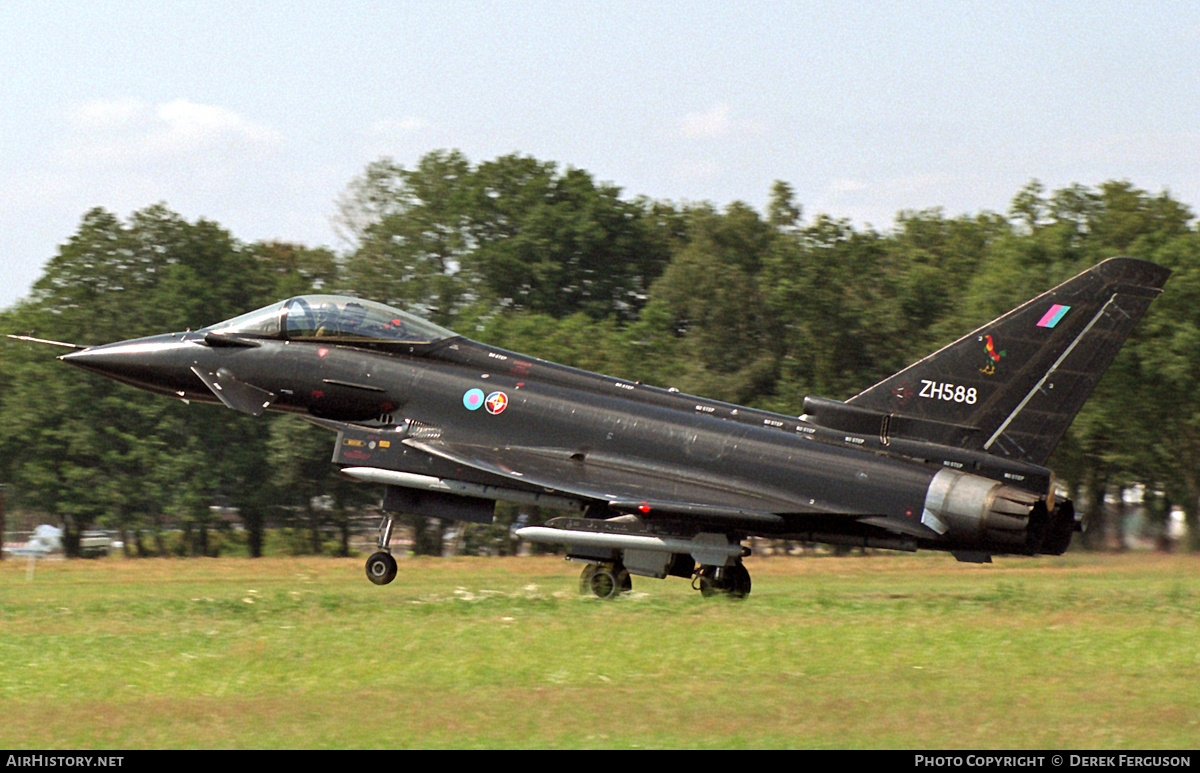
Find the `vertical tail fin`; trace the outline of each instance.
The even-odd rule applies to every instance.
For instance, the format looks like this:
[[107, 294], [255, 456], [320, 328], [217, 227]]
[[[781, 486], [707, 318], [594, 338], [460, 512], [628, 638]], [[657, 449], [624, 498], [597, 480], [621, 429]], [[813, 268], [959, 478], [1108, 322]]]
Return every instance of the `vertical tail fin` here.
[[1142, 315], [1161, 291], [1170, 271], [1156, 264], [1132, 258], [1114, 258], [1105, 261], [1029, 301], [850, 399], [848, 404], [893, 416], [892, 425], [907, 435], [934, 442], [952, 442], [1039, 465], [1045, 462]]

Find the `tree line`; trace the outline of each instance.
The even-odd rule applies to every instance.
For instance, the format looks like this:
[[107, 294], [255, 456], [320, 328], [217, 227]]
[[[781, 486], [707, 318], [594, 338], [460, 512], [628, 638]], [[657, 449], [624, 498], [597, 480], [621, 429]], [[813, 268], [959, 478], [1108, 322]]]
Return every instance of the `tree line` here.
[[[628, 197], [586, 172], [516, 154], [476, 164], [457, 151], [437, 151], [408, 168], [384, 158], [369, 165], [337, 199], [336, 227], [350, 246], [342, 252], [290, 243], [240, 241], [214, 221], [189, 221], [160, 203], [123, 219], [100, 208], [88, 212], [24, 299], [0, 313], [0, 331], [80, 343], [99, 343], [204, 326], [290, 296], [318, 291], [355, 295], [398, 306], [472, 338], [573, 366], [755, 407], [797, 415], [805, 394], [844, 399], [1017, 304], [1109, 256], [1128, 255], [1166, 264], [1175, 273], [1057, 449], [1050, 463], [1086, 511], [1091, 542], [1105, 537], [1103, 495], [1138, 481], [1150, 492], [1150, 515], [1161, 523], [1171, 505], [1182, 507], [1195, 540], [1200, 480], [1200, 242], [1190, 209], [1166, 193], [1151, 194], [1121, 180], [1049, 191], [1034, 180], [1016, 193], [1007, 212], [949, 217], [938, 209], [901, 212], [886, 232], [820, 214], [807, 219], [789, 184], [775, 182], [765, 213], [736, 202], [723, 208]], [[347, 551], [353, 514], [373, 505], [378, 492], [343, 481], [328, 460], [333, 436], [294, 417], [275, 415], [255, 419], [213, 406], [182, 406], [61, 365], [45, 349], [8, 340], [0, 349], [0, 482], [6, 483], [9, 508], [37, 513], [65, 525], [68, 550], [85, 528], [119, 529], [132, 552], [211, 554], [221, 506], [240, 515], [251, 555], [263, 550], [263, 523], [286, 523], [294, 551]], [[515, 510], [501, 505], [501, 524], [465, 540], [502, 542]], [[440, 551], [441, 531], [418, 522], [418, 550]], [[183, 529], [178, 545], [165, 544], [167, 525]]]

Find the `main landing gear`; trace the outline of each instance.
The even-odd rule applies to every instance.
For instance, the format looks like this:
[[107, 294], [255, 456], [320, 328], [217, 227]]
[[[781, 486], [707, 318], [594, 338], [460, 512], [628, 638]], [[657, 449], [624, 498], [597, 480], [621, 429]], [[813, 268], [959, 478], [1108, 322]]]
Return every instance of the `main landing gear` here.
[[589, 592], [602, 599], [611, 599], [632, 589], [632, 584], [630, 574], [620, 563], [606, 563], [590, 563], [586, 565], [582, 572], [580, 580], [580, 592], [584, 594]]
[[[748, 570], [738, 561], [727, 566], [699, 565], [692, 575], [692, 585], [704, 598], [723, 597], [738, 600], [744, 599], [751, 591], [751, 579]], [[632, 589], [630, 573], [620, 562], [588, 563], [583, 570], [580, 579], [580, 593], [586, 594], [590, 593], [601, 599], [612, 599]]]
[[385, 585], [393, 581], [397, 575], [398, 569], [395, 558], [391, 555], [389, 546], [393, 523], [392, 516], [387, 516], [381, 524], [377, 541], [377, 545], [380, 549], [369, 557], [366, 563], [366, 575], [371, 582], [377, 585]]
[[748, 571], [740, 561], [728, 566], [701, 566], [693, 579], [693, 588], [698, 589], [705, 598], [709, 598], [722, 595], [732, 599], [742, 600], [751, 592], [751, 579]]

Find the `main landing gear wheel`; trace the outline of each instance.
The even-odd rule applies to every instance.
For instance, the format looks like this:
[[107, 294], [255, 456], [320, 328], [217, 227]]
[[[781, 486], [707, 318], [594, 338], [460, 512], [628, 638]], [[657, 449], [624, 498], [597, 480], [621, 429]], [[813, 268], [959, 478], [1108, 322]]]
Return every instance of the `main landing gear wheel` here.
[[612, 599], [632, 589], [632, 584], [629, 572], [619, 564], [593, 564], [586, 565], [581, 575], [580, 582], [580, 593], [591, 593], [602, 599]]
[[720, 596], [738, 600], [744, 599], [751, 592], [751, 579], [749, 573], [742, 564], [738, 562], [729, 566], [721, 567], [706, 565], [701, 567], [692, 586], [698, 589], [705, 598]]
[[371, 555], [366, 564], [366, 573], [369, 580], [376, 585], [386, 585], [395, 579], [398, 569], [396, 561], [390, 553], [380, 551]]

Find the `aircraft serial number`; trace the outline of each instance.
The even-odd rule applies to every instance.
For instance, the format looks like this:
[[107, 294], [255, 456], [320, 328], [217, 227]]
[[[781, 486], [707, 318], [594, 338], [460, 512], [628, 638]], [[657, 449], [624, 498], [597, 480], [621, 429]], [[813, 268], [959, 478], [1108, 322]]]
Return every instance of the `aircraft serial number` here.
[[973, 387], [967, 387], [946, 382], [937, 382], [929, 380], [922, 380], [922, 389], [918, 396], [926, 398], [937, 399], [949, 402], [972, 404], [977, 403], [977, 390]]

